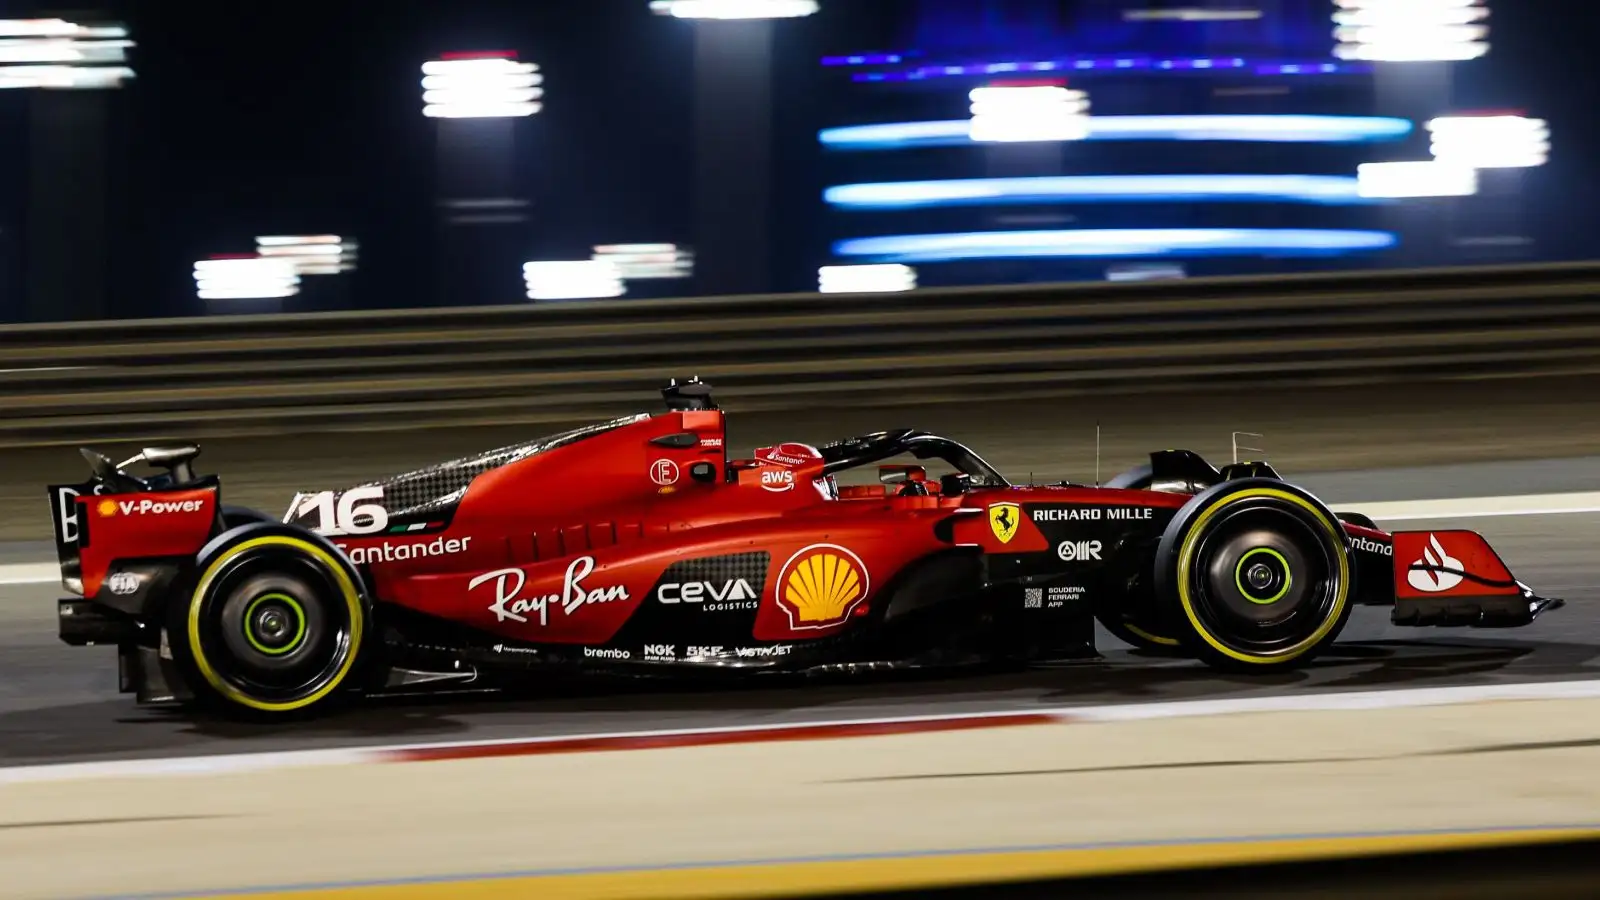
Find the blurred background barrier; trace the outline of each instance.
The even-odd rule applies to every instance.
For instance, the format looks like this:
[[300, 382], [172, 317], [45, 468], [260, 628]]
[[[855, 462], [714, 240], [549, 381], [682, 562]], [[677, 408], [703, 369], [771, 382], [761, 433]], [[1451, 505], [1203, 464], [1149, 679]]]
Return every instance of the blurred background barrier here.
[[1496, 377], [1600, 371], [1600, 264], [935, 290], [877, 294], [811, 294], [279, 316], [248, 316], [12, 327], [0, 332], [0, 447], [124, 439], [201, 438], [571, 421], [651, 407], [665, 378], [700, 374], [739, 410], [781, 410], [831, 404], [876, 405], [1154, 390], [1370, 383], [1446, 377]]

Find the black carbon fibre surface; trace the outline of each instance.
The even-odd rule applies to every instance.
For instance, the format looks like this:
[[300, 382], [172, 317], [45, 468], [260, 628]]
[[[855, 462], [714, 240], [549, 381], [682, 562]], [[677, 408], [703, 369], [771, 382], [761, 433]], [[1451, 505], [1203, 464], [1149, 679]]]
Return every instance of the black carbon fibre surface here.
[[681, 560], [670, 565], [651, 588], [638, 611], [610, 642], [611, 646], [631, 648], [648, 645], [656, 658], [720, 657], [733, 652], [735, 648], [755, 646], [751, 637], [761, 594], [770, 570], [771, 555], [764, 551]]
[[[335, 501], [344, 491], [367, 487], [382, 489], [382, 504], [388, 513], [390, 526], [425, 522], [447, 516], [459, 501], [473, 480], [492, 469], [582, 440], [637, 420], [639, 416], [631, 416], [575, 429], [430, 465], [423, 468], [335, 490]], [[309, 526], [317, 525], [314, 515], [308, 513], [295, 520]]]

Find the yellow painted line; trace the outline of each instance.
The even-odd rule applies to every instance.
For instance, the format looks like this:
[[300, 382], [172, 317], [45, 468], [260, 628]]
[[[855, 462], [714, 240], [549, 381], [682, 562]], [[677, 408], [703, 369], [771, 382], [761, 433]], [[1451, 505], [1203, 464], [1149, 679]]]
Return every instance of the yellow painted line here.
[[1049, 850], [889, 857], [885, 858], [521, 876], [487, 877], [247, 893], [258, 900], [433, 900], [444, 895], [456, 900], [499, 900], [528, 897], [555, 900], [604, 897], [610, 900], [747, 897], [946, 887], [1009, 881], [1132, 874], [1197, 867], [1315, 861], [1333, 858], [1517, 846], [1600, 837], [1600, 828], [1554, 828], [1504, 831], [1476, 831], [1421, 834], [1228, 841]]

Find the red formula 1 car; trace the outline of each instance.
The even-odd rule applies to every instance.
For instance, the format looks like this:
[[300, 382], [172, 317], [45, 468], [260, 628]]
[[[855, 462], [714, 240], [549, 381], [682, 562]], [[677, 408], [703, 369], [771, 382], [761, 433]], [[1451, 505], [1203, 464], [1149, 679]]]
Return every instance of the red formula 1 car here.
[[[92, 480], [49, 488], [64, 583], [75, 596], [58, 602], [64, 642], [118, 646], [122, 688], [146, 703], [195, 700], [265, 714], [293, 713], [345, 696], [421, 685], [498, 684], [561, 666], [647, 674], [692, 671], [848, 671], [1094, 656], [1094, 620], [1136, 646], [1170, 648], [1219, 667], [1267, 671], [1304, 663], [1335, 639], [1355, 604], [1392, 606], [1394, 622], [1406, 625], [1522, 626], [1554, 604], [1518, 582], [1482, 537], [1468, 531], [1385, 532], [1358, 514], [1337, 513], [1260, 462], [1216, 468], [1189, 451], [1165, 451], [1106, 486], [1013, 484], [965, 445], [909, 428], [819, 446], [789, 442], [757, 450], [749, 460], [725, 457], [725, 419], [706, 385], [694, 380], [665, 388], [666, 412], [626, 417], [353, 487], [297, 494], [283, 517], [223, 505], [219, 479], [191, 471], [197, 447], [149, 448], [121, 466], [88, 449]], [[142, 462], [162, 472], [140, 478], [126, 469]], [[847, 485], [852, 471], [877, 477]], [[950, 470], [930, 478], [930, 460]]]

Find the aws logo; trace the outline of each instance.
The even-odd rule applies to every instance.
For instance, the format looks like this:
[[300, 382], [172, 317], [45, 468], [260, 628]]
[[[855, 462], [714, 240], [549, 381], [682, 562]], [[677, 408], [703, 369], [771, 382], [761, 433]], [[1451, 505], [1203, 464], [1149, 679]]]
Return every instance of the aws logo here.
[[840, 546], [829, 544], [815, 544], [802, 549], [788, 560], [779, 572], [777, 600], [788, 616], [791, 628], [795, 630], [812, 630], [830, 627], [844, 622], [867, 595], [870, 587], [867, 568], [856, 554]]

